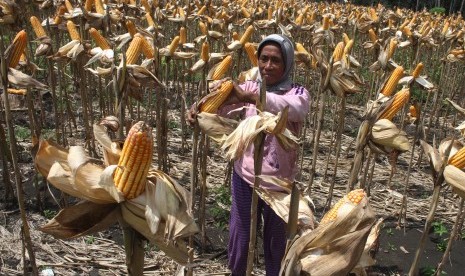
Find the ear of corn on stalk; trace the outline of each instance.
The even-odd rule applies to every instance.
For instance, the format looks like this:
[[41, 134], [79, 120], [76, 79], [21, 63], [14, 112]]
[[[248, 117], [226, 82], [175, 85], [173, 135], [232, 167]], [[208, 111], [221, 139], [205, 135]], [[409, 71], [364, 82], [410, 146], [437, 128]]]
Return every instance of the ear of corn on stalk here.
[[201, 58], [204, 62], [208, 62], [209, 60], [209, 46], [208, 42], [205, 41], [202, 45], [201, 51], [201, 55], [200, 56]]
[[353, 38], [352, 40], [351, 38], [345, 45], [343, 53], [345, 55], [349, 54], [353, 46], [354, 42]]
[[393, 39], [391, 39], [388, 51], [388, 55], [387, 56], [388, 60], [394, 55], [395, 49], [396, 49], [398, 44], [397, 40]]
[[251, 37], [254, 30], [254, 27], [251, 25], [249, 25], [243, 34], [240, 39], [240, 43], [243, 45], [249, 41]]
[[258, 59], [256, 55], [256, 50], [253, 44], [246, 42], [244, 48], [252, 65], [255, 67], [258, 65]]
[[140, 38], [141, 36], [142, 41], [141, 46], [142, 52], [145, 56], [145, 57], [149, 59], [154, 58], [154, 50], [152, 46], [145, 37], [141, 35]]
[[241, 8], [241, 12], [244, 18], [250, 18], [251, 14], [250, 13], [247, 9], [246, 7], [242, 6]]
[[413, 78], [418, 78], [420, 75], [422, 71], [424, 66], [423, 63], [419, 62], [421, 63], [418, 63], [416, 67], [412, 73]]
[[197, 15], [203, 15], [207, 9], [207, 8], [205, 5], [203, 6], [198, 10]]
[[222, 78], [228, 70], [232, 63], [232, 56], [230, 55], [228, 55], [221, 61], [215, 70], [212, 75], [212, 79], [214, 80], [218, 80]]
[[409, 108], [409, 112], [411, 117], [415, 117], [415, 119], [418, 115], [418, 113], [416, 107], [413, 105], [412, 104]]
[[180, 30], [180, 35], [179, 33], [180, 40], [180, 44], [185, 44], [187, 41], [187, 31], [185, 27], [181, 27]]
[[339, 42], [336, 46], [333, 53], [333, 58], [334, 62], [340, 61], [342, 59], [344, 48], [344, 42]]
[[451, 165], [452, 165], [460, 169], [464, 169], [465, 167], [465, 147], [463, 147], [458, 151], [448, 160], [448, 164]]
[[89, 33], [94, 40], [97, 45], [98, 46], [103, 50], [109, 49], [111, 48], [109, 44], [106, 40], [100, 33], [99, 31], [94, 28], [90, 28]]
[[84, 7], [86, 11], [90, 12], [92, 11], [92, 7], [94, 3], [94, 0], [87, 0], [85, 1], [85, 5]]
[[404, 72], [404, 68], [401, 66], [399, 66], [395, 68], [395, 69], [391, 74], [386, 84], [383, 88], [381, 92], [384, 96], [391, 96], [394, 91], [399, 81], [402, 77]]
[[207, 35], [208, 31], [207, 27], [205, 23], [201, 21], [199, 21], [199, 27], [200, 31], [202, 34], [203, 35]]
[[233, 88], [233, 84], [232, 81], [225, 81], [227, 82], [223, 82], [217, 94], [206, 99], [206, 101], [202, 103], [199, 107], [199, 111], [201, 112], [212, 113], [216, 113], [218, 109], [227, 98], [231, 92]]
[[130, 20], [126, 20], [125, 24], [129, 34], [130, 34], [131, 37], [135, 37], [134, 36], [137, 32], [137, 30], [135, 24]]
[[70, 1], [69, 0], [65, 0], [64, 2], [67, 9], [68, 13], [72, 13], [73, 11], [73, 7]]
[[58, 25], [59, 24], [62, 22], [62, 16], [66, 13], [67, 9], [64, 5], [62, 5], [58, 8], [57, 13], [54, 19], [54, 24]]
[[349, 44], [347, 43], [351, 40], [350, 39], [346, 33], [343, 33], [342, 37], [343, 35], [343, 40], [345, 44]]
[[97, 13], [104, 15], [105, 13], [105, 8], [104, 8], [102, 0], [94, 0], [95, 8]]
[[373, 43], [376, 42], [377, 38], [378, 39], [376, 34], [372, 28], [370, 28], [368, 34], [370, 39]]
[[24, 30], [20, 30], [22, 31], [18, 32], [14, 39], [12, 43], [12, 50], [8, 57], [9, 59], [9, 67], [11, 68], [15, 68], [18, 64], [20, 60], [20, 58], [24, 51], [26, 47], [27, 41], [27, 34]]
[[156, 27], [156, 25], [152, 17], [149, 13], [146, 13], [145, 16], [148, 24], [149, 25], [147, 26]]
[[39, 38], [46, 36], [46, 33], [38, 18], [35, 16], [31, 16], [30, 18], [30, 22], [35, 33], [38, 39]]
[[330, 25], [330, 20], [328, 19], [331, 19], [327, 16], [324, 16], [323, 18], [322, 29], [324, 30], [328, 30]]
[[68, 20], [67, 23], [67, 29], [70, 36], [71, 40], [76, 40], [80, 41], [80, 36], [75, 24], [70, 20]]
[[320, 226], [326, 224], [336, 220], [338, 217], [342, 217], [346, 215], [356, 206], [361, 203], [364, 198], [366, 198], [366, 195], [363, 189], [357, 189], [350, 192], [337, 202], [324, 216], [320, 222]]
[[145, 12], [150, 14], [151, 12], [151, 7], [148, 2], [148, 0], [141, 0], [141, 5], [144, 7], [145, 11]]
[[118, 166], [113, 177], [115, 185], [120, 192], [124, 195], [126, 199], [131, 199], [140, 195], [145, 189], [146, 179], [152, 160], [153, 142], [151, 130], [143, 121], [139, 121], [130, 130], [126, 139], [118, 162]]
[[142, 38], [140, 34], [136, 34], [130, 44], [126, 52], [126, 64], [134, 64], [137, 60], [140, 54], [141, 50]]
[[392, 121], [392, 119], [397, 113], [408, 101], [410, 97], [410, 92], [408, 88], [404, 88], [395, 94], [393, 100], [391, 104], [381, 115], [379, 119], [387, 119]]
[[172, 56], [176, 50], [178, 46], [180, 41], [180, 37], [178, 36], [176, 36], [172, 41], [168, 48], [169, 49], [169, 53], [171, 57]]

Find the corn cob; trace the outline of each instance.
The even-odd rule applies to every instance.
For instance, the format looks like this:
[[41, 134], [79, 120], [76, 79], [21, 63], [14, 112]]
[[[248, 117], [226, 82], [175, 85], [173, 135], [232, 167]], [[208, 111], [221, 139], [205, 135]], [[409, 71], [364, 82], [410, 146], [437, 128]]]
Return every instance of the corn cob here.
[[172, 56], [176, 50], [178, 46], [180, 41], [180, 37], [178, 36], [176, 36], [172, 41], [170, 45], [168, 47], [169, 51], [169, 55]]
[[207, 9], [207, 8], [205, 5], [203, 6], [198, 10], [197, 15], [203, 15]]
[[343, 40], [346, 45], [350, 40], [350, 39], [346, 33], [342, 33], [344, 34], [341, 36], [343, 36]]
[[99, 31], [94, 28], [90, 28], [89, 33], [94, 40], [97, 45], [98, 46], [103, 50], [109, 49], [111, 48], [109, 44], [106, 40], [100, 33]]
[[200, 105], [199, 110], [201, 112], [212, 113], [216, 113], [218, 109], [227, 98], [231, 92], [233, 88], [233, 84], [232, 81], [227, 81], [223, 83], [222, 84], [218, 92], [219, 93], [214, 96], [210, 97], [204, 102]]
[[27, 34], [24, 30], [20, 30], [22, 31], [18, 32], [14, 39], [12, 43], [12, 49], [11, 53], [8, 58], [9, 58], [9, 67], [14, 68], [19, 64], [20, 58], [24, 51], [26, 47], [27, 41]]
[[185, 18], [185, 12], [183, 8], [182, 7], [178, 7], [178, 13], [180, 18]]
[[353, 46], [354, 42], [353, 38], [352, 40], [351, 38], [345, 45], [343, 52], [344, 55], [348, 55], [350, 52]]
[[11, 88], [7, 88], [8, 95], [9, 94], [22, 95], [26, 95], [26, 91], [28, 90], [24, 89], [19, 89]]
[[234, 31], [232, 34], [232, 39], [238, 41], [240, 40], [239, 34], [238, 33]]
[[137, 32], [137, 30], [135, 24], [130, 20], [126, 20], [125, 24], [129, 34], [130, 34], [131, 37], [135, 37], [134, 36]]
[[393, 56], [398, 43], [397, 40], [391, 39], [388, 51], [388, 56], [387, 54], [388, 61]]
[[202, 45], [201, 51], [201, 55], [200, 56], [201, 58], [204, 62], [208, 62], [209, 60], [209, 46], [208, 42], [205, 41]]
[[408, 101], [410, 97], [410, 92], [408, 88], [404, 88], [398, 92], [394, 95], [394, 98], [390, 106], [387, 108], [385, 110], [381, 115], [379, 119], [385, 119], [392, 120], [392, 119], [396, 114]]
[[154, 58], [154, 48], [149, 43], [145, 37], [141, 35], [142, 36], [140, 36], [142, 40], [141, 47], [142, 52], [148, 60], [149, 59]]
[[240, 39], [240, 43], [243, 45], [249, 41], [251, 37], [254, 30], [254, 27], [251, 25], [249, 25], [243, 34]]
[[267, 20], [271, 20], [273, 17], [273, 8], [270, 4], [270, 6], [268, 6], [267, 15]]
[[320, 222], [320, 225], [324, 225], [336, 220], [339, 217], [346, 215], [366, 197], [366, 195], [363, 189], [357, 189], [350, 192], [336, 203], [324, 216]]
[[146, 13], [152, 14], [151, 13], [151, 7], [148, 2], [148, 0], [141, 0], [141, 4], [144, 8]]
[[200, 31], [202, 34], [203, 35], [207, 35], [208, 31], [207, 27], [205, 23], [201, 21], [199, 21], [199, 27]]
[[465, 50], [457, 49], [450, 51], [450, 55], [451, 54], [455, 56], [461, 55], [465, 54]]
[[84, 7], [87, 12], [91, 12], [92, 10], [92, 5], [93, 7], [94, 0], [87, 0], [85, 1], [85, 5]]
[[241, 12], [244, 18], [250, 18], [251, 14], [250, 13], [247, 9], [246, 7], [241, 7]]
[[416, 67], [412, 73], [413, 78], [418, 78], [420, 75], [422, 71], [424, 66], [423, 63], [419, 62], [421, 63], [418, 63]]
[[81, 36], [80, 36], [75, 24], [70, 20], [69, 19], [66, 23], [66, 27], [68, 30], [69, 35], [72, 41], [73, 40], [81, 40]]
[[334, 62], [340, 61], [342, 58], [344, 47], [345, 47], [344, 42], [339, 42], [336, 46], [333, 53], [333, 58]]
[[136, 0], [129, 0], [129, 4], [135, 6], [136, 6], [137, 2], [136, 4]]
[[409, 27], [407, 26], [403, 28], [402, 31], [406, 36], [411, 37], [412, 35], [412, 33]]
[[59, 24], [62, 22], [62, 16], [66, 13], [67, 9], [64, 5], [62, 5], [58, 8], [57, 13], [57, 14], [54, 19], [54, 24], [58, 25]]
[[330, 25], [330, 24], [329, 20], [330, 21], [328, 16], [324, 16], [323, 18], [322, 29], [324, 30], [328, 30]]
[[136, 34], [130, 44], [126, 52], [126, 64], [134, 64], [137, 60], [140, 54], [141, 50], [142, 39], [140, 34]]
[[33, 16], [30, 17], [30, 22], [35, 33], [38, 39], [39, 38], [46, 36], [46, 33], [44, 29], [41, 24], [41, 23], [37, 17]]
[[96, 13], [103, 15], [105, 14], [105, 8], [104, 8], [102, 0], [94, 0], [95, 7]]
[[258, 59], [256, 55], [256, 50], [253, 44], [246, 42], [244, 48], [252, 65], [255, 67], [258, 65]]
[[399, 81], [402, 77], [404, 72], [404, 68], [402, 66], [398, 66], [391, 74], [386, 84], [383, 88], [381, 92], [384, 96], [391, 96], [395, 89]]
[[180, 44], [185, 44], [187, 41], [187, 32], [185, 27], [181, 27], [180, 30], [180, 35], [179, 33], [180, 40]]
[[156, 27], [156, 25], [152, 17], [149, 13], [146, 13], [145, 16], [148, 24], [149, 25], [147, 26]]
[[113, 179], [116, 187], [122, 193], [126, 199], [131, 199], [137, 197], [145, 190], [146, 178], [149, 169], [151, 165], [151, 160], [153, 148], [153, 142], [151, 130], [142, 120], [133, 126], [129, 132], [124, 144]]
[[64, 2], [68, 12], [69, 13], [71, 14], [73, 11], [73, 7], [70, 1], [69, 0], [65, 0], [65, 2]]
[[410, 20], [406, 19], [399, 28], [399, 30], [403, 30], [404, 27], [408, 25], [409, 21]]
[[446, 21], [444, 26], [441, 32], [442, 33], [440, 34], [444, 36], [447, 32], [449, 28], [450, 23], [448, 22], [450, 21]]
[[415, 119], [418, 115], [418, 113], [416, 107], [413, 105], [412, 104], [409, 108], [409, 112], [411, 117], [415, 117]]
[[373, 21], [378, 21], [378, 19], [379, 19], [375, 9], [374, 8], [370, 8], [370, 16]]
[[228, 55], [220, 62], [218, 66], [215, 70], [212, 75], [212, 79], [214, 80], [218, 80], [222, 78], [228, 70], [232, 63], [232, 56], [230, 55]]
[[303, 22], [304, 14], [300, 14], [296, 17], [295, 22], [295, 24], [299, 26], [301, 26]]
[[463, 147], [458, 151], [449, 159], [448, 164], [451, 165], [452, 165], [460, 169], [464, 169], [465, 167], [465, 147]]

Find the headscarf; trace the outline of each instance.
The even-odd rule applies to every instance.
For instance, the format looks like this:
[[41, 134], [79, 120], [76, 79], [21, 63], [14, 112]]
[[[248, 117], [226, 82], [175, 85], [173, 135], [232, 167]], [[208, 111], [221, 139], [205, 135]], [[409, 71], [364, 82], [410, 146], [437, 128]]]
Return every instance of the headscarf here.
[[285, 65], [285, 69], [284, 73], [282, 77], [276, 84], [272, 85], [267, 85], [267, 92], [277, 93], [280, 94], [291, 89], [292, 87], [292, 82], [290, 78], [291, 72], [293, 68], [294, 64], [294, 48], [292, 43], [288, 37], [278, 34], [271, 34], [263, 39], [260, 43], [258, 47], [257, 53], [258, 57], [259, 57], [263, 47], [271, 42], [277, 43], [280, 47], [283, 58]]

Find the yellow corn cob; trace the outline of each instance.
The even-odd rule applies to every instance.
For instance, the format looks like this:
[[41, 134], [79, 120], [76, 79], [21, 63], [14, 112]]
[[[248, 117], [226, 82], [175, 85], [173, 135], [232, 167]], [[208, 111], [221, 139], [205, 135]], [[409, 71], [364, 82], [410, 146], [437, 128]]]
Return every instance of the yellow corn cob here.
[[203, 6], [198, 10], [197, 15], [203, 15], [207, 9], [207, 8], [205, 5]]
[[268, 7], [267, 14], [267, 19], [270, 20], [273, 18], [273, 9], [271, 5]]
[[146, 13], [151, 13], [151, 7], [148, 2], [148, 0], [141, 0], [141, 4], [144, 8]]
[[361, 189], [357, 189], [350, 192], [336, 203], [324, 216], [320, 222], [320, 225], [324, 225], [336, 220], [338, 217], [342, 217], [346, 215], [363, 200], [366, 196], [365, 192]]
[[172, 41], [168, 48], [169, 49], [169, 53], [171, 57], [172, 56], [176, 50], [178, 46], [180, 41], [180, 37], [178, 36], [176, 36]]
[[57, 13], [57, 14], [54, 19], [54, 24], [58, 25], [59, 24], [62, 22], [62, 15], [64, 15], [65, 14], [67, 10], [65, 6], [63, 5], [62, 5], [58, 8]]
[[129, 4], [132, 5], [136, 6], [134, 5], [138, 4], [136, 2], [136, 0], [129, 0]]
[[415, 23], [417, 18], [417, 14], [414, 14], [413, 18], [411, 20], [408, 25], [413, 26]]
[[218, 109], [221, 105], [227, 98], [231, 92], [233, 88], [233, 84], [232, 81], [227, 81], [223, 83], [222, 84], [218, 93], [214, 96], [210, 97], [204, 102], [200, 105], [199, 110], [201, 112], [212, 113], [216, 113]]
[[185, 27], [181, 27], [180, 29], [180, 33], [179, 35], [180, 39], [180, 43], [183, 44], [185, 44], [187, 41], [187, 32]]
[[399, 66], [395, 68], [395, 69], [391, 74], [386, 84], [383, 88], [381, 92], [384, 96], [391, 96], [395, 89], [399, 81], [403, 76], [404, 72], [404, 68], [401, 66]]
[[207, 35], [208, 31], [207, 27], [205, 23], [201, 21], [199, 21], [199, 27], [200, 31], [202, 34], [203, 35]]
[[370, 8], [370, 16], [373, 21], [378, 21], [378, 19], [379, 19], [375, 9], [374, 8]]
[[397, 40], [391, 39], [388, 51], [388, 56], [387, 54], [388, 61], [393, 56], [398, 44]]
[[240, 43], [243, 45], [249, 41], [251, 37], [254, 30], [254, 27], [251, 25], [249, 25], [243, 34], [240, 39]]
[[209, 60], [209, 46], [208, 42], [205, 41], [202, 45], [201, 51], [201, 55], [200, 56], [203, 61], [208, 62]]
[[105, 8], [104, 8], [102, 0], [94, 0], [94, 1], [96, 12], [97, 13], [104, 15], [105, 13]]
[[27, 34], [24, 30], [20, 30], [22, 31], [18, 32], [14, 39], [12, 43], [12, 50], [8, 57], [9, 59], [9, 67], [14, 68], [19, 64], [20, 58], [24, 51], [26, 47], [27, 41]]
[[37, 17], [33, 16], [30, 17], [30, 22], [35, 33], [37, 37], [38, 38], [46, 36], [46, 33], [44, 29], [41, 24], [41, 23]]
[[455, 56], [461, 55], [465, 54], [465, 50], [457, 49], [453, 50], [451, 50], [450, 53], [451, 54]]
[[126, 64], [134, 64], [137, 60], [140, 54], [141, 50], [142, 39], [140, 34], [136, 34], [130, 44], [126, 52]]
[[147, 179], [146, 178], [151, 165], [152, 154], [153, 150], [153, 140], [151, 130], [142, 120], [133, 126], [129, 132], [124, 144], [113, 179], [116, 187], [123, 194], [126, 199], [131, 199], [140, 195], [145, 189]]
[[415, 119], [418, 115], [418, 113], [416, 107], [413, 105], [412, 104], [409, 108], [409, 112], [411, 117], [415, 117]]
[[322, 26], [323, 30], [328, 30], [330, 25], [330, 20], [328, 19], [331, 19], [327, 16], [325, 16], [324, 15], [323, 20]]
[[70, 1], [69, 0], [65, 0], [65, 2], [64, 2], [68, 12], [69, 13], [71, 14], [73, 11], [73, 7]]
[[156, 25], [152, 17], [149, 13], [146, 13], [145, 16], [148, 24], [149, 25], [147, 26], [156, 27]]
[[212, 79], [214, 80], [218, 80], [222, 78], [228, 70], [232, 63], [232, 57], [231, 55], [227, 55], [219, 64], [218, 67], [217, 67], [212, 75]]
[[244, 48], [252, 65], [255, 67], [258, 65], [258, 59], [256, 55], [256, 50], [253, 44], [246, 42]]
[[409, 27], [407, 27], [407, 26], [403, 28], [402, 31], [406, 36], [411, 37], [412, 35], [412, 33]]
[[448, 22], [450, 21], [446, 21], [444, 26], [441, 32], [442, 35], [444, 36], [447, 32], [449, 28], [450, 23]]
[[26, 62], [26, 58], [27, 59], [25, 51], [24, 50], [22, 54], [21, 54], [19, 62], [21, 63], [22, 62]]
[[452, 165], [460, 169], [464, 169], [465, 167], [465, 147], [463, 147], [458, 151], [449, 159], [448, 164]]
[[130, 34], [131, 37], [135, 37], [134, 36], [137, 32], [137, 30], [135, 24], [130, 20], [126, 20], [125, 24], [129, 34]]
[[339, 42], [336, 46], [333, 53], [333, 58], [334, 62], [340, 61], [342, 58], [344, 47], [345, 47], [344, 42]]
[[94, 28], [89, 29], [89, 33], [94, 40], [97, 45], [98, 46], [103, 50], [109, 49], [111, 48], [109, 44], [106, 40], [99, 32], [99, 31]]
[[24, 89], [19, 89], [11, 88], [7, 88], [8, 95], [9, 94], [22, 95], [26, 95], [26, 91], [28, 90]]
[[393, 100], [391, 104], [381, 115], [379, 119], [385, 119], [392, 120], [392, 119], [397, 113], [408, 101], [410, 97], [410, 92], [408, 88], [404, 88], [396, 93]]
[[234, 40], [235, 40], [239, 41], [240, 39], [239, 34], [238, 33], [234, 31], [232, 34], [233, 41]]
[[178, 13], [180, 18], [185, 18], [185, 12], [183, 8], [182, 7], [178, 7]]
[[75, 24], [70, 20], [68, 20], [67, 23], [67, 29], [69, 33], [71, 40], [76, 40], [80, 41], [80, 36]]
[[295, 20], [295, 24], [299, 26], [301, 26], [303, 22], [304, 14], [299, 14]]
[[154, 50], [153, 48], [144, 36], [141, 35], [142, 42], [141, 47], [142, 52], [145, 56], [145, 57], [149, 59], [154, 58]]
[[247, 9], [247, 8], [243, 6], [242, 8], [241, 6], [241, 12], [244, 18], [250, 18], [251, 14], [250, 13]]
[[94, 2], [94, 0], [87, 0], [85, 1], [85, 5], [84, 7], [86, 11], [90, 12], [92, 11], [92, 7]]
[[343, 53], [345, 54], [343, 55], [345, 55], [349, 54], [353, 46], [354, 42], [353, 38], [352, 40], [351, 38], [345, 45]]
[[296, 45], [296, 50], [298, 53], [309, 54], [308, 52], [303, 45], [303, 44], [297, 42]]
[[346, 33], [342, 33], [344, 34], [341, 36], [343, 36], [343, 40], [346, 45], [350, 40], [350, 39]]
[[403, 30], [404, 27], [408, 25], [409, 21], [410, 20], [406, 19], [399, 28], [399, 30]]
[[424, 66], [423, 63], [419, 62], [421, 63], [418, 63], [416, 67], [412, 73], [413, 78], [416, 78], [420, 76], [421, 72], [422, 71]]

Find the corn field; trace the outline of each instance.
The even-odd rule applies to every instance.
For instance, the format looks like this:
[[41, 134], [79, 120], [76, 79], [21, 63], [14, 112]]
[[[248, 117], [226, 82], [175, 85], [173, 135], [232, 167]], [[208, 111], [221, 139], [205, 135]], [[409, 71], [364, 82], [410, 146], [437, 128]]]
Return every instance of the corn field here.
[[[182, 275], [218, 275], [204, 273], [200, 259], [211, 241], [208, 217], [213, 187], [229, 185], [233, 161], [251, 144], [269, 135], [277, 135], [282, 145], [299, 149], [298, 177], [294, 184], [274, 179], [287, 193], [274, 193], [255, 186], [254, 193], [268, 203], [288, 224], [288, 249], [281, 268], [281, 275], [368, 275], [376, 260], [375, 252], [383, 220], [395, 221], [396, 227], [405, 229], [412, 221], [421, 224], [422, 232], [408, 275], [418, 275], [423, 249], [433, 222], [440, 219], [453, 227], [442, 259], [432, 261], [436, 275], [441, 275], [457, 236], [463, 229], [463, 199], [465, 195], [465, 22], [461, 15], [445, 15], [401, 9], [390, 10], [380, 4], [371, 7], [321, 2], [271, 0], [211, 1], [101, 0], [57, 0], [16, 1], [0, 0], [0, 27], [1, 79], [0, 130], [1, 206], [6, 217], [12, 209], [19, 209], [20, 221], [21, 263], [15, 268], [0, 264], [0, 272], [6, 275], [38, 275], [45, 263], [35, 258], [39, 246], [31, 231], [39, 230], [54, 238], [67, 240], [85, 237], [119, 225], [124, 237], [125, 261], [105, 262], [99, 266], [131, 275], [143, 275], [147, 242], [155, 245]], [[267, 113], [260, 102], [255, 125], [224, 119], [215, 114], [233, 88], [233, 81], [257, 80], [259, 75], [256, 52], [259, 41], [273, 32], [286, 35], [294, 42], [295, 62], [292, 78], [310, 91], [311, 104], [302, 133], [295, 135], [286, 130], [287, 108], [276, 114]], [[39, 225], [30, 222], [35, 208], [44, 210], [47, 199], [52, 197], [60, 212]], [[198, 123], [191, 127], [185, 119], [191, 107], [198, 111]], [[254, 261], [251, 253], [247, 274], [252, 275]], [[421, 198], [415, 192], [419, 186], [424, 192]], [[66, 271], [80, 269], [68, 263]], [[145, 275], [153, 272], [145, 263]]]

